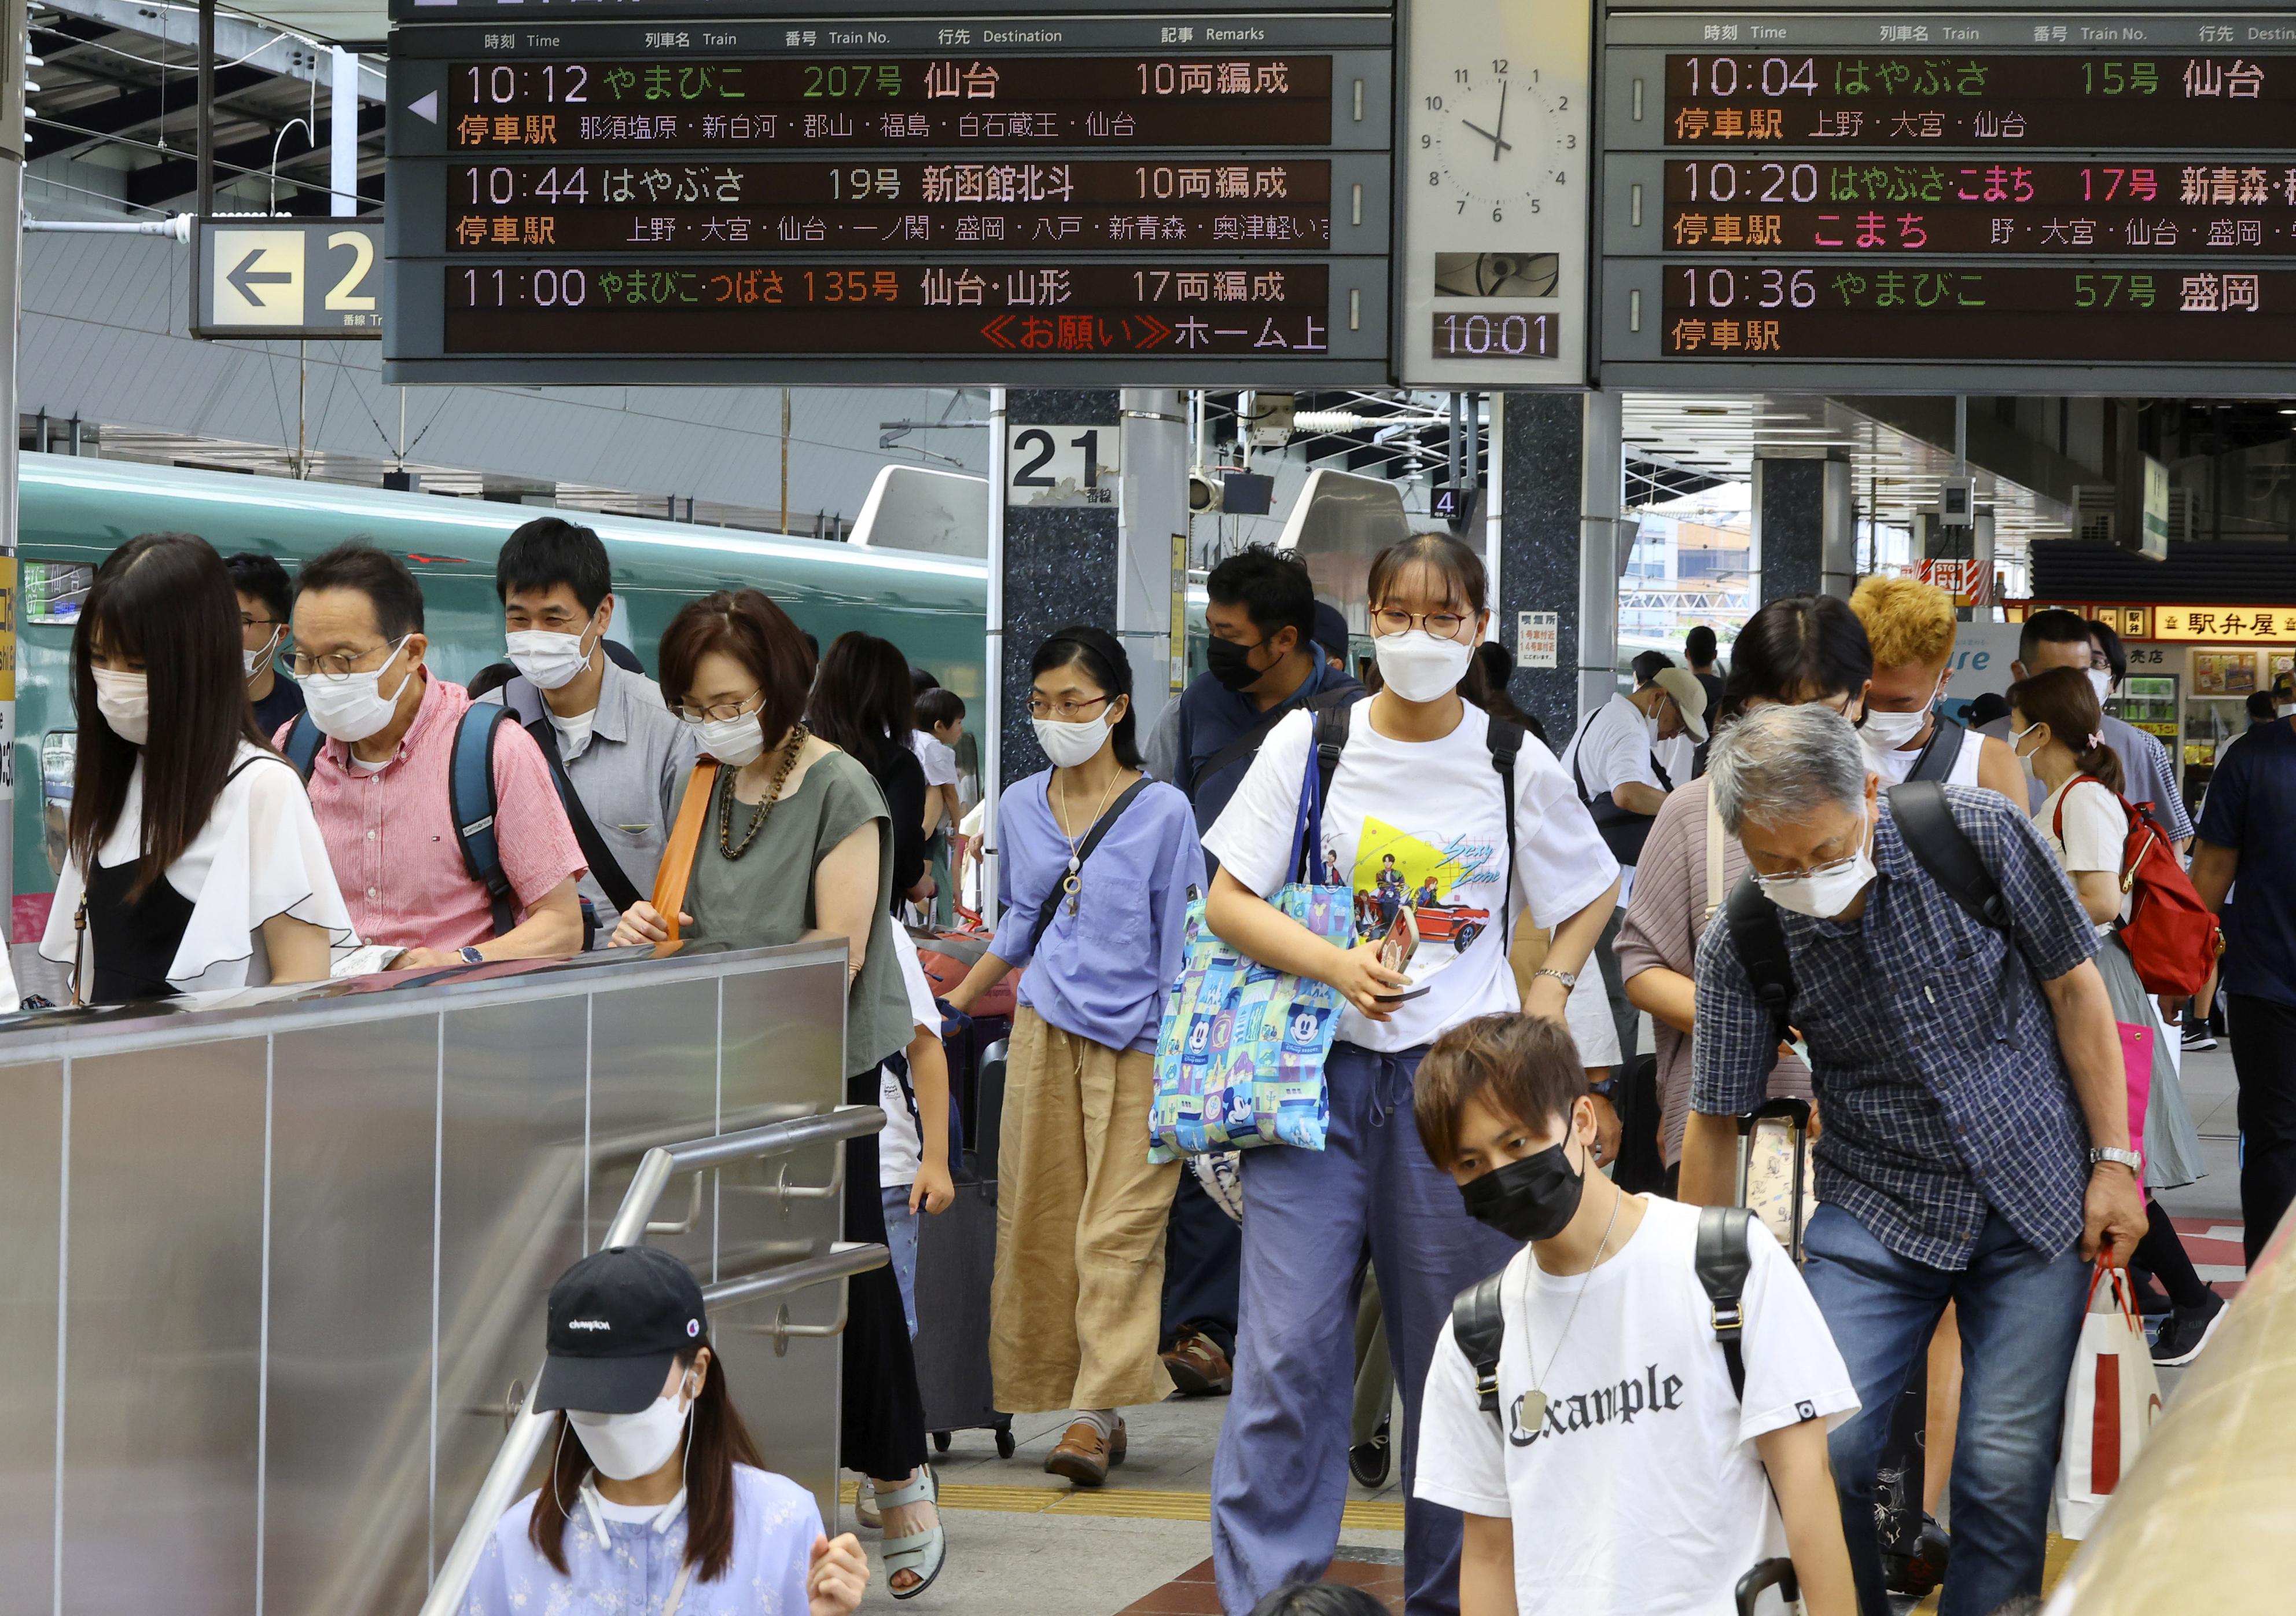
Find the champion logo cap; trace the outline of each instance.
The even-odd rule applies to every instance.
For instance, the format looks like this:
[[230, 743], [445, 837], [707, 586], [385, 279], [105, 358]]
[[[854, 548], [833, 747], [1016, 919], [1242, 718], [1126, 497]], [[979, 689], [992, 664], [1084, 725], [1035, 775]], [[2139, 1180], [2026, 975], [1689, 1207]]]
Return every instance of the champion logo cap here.
[[535, 1408], [611, 1415], [640, 1412], [658, 1399], [677, 1354], [707, 1342], [705, 1306], [698, 1284], [685, 1263], [667, 1252], [643, 1245], [604, 1249], [577, 1262], [553, 1285], [547, 1305], [547, 1360], [535, 1395]]

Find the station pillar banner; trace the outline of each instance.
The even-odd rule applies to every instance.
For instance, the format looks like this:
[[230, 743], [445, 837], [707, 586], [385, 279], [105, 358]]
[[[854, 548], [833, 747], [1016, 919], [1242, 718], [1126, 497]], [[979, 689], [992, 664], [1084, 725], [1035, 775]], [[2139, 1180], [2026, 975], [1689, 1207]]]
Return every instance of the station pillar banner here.
[[[1542, 631], [1534, 643], [1547, 653], [1542, 663], [1521, 657], [1509, 690], [1520, 706], [1540, 719], [1559, 755], [1575, 725], [1580, 707], [1582, 528], [1582, 472], [1587, 439], [1586, 414], [1600, 395], [1520, 391], [1505, 397], [1495, 452], [1499, 512], [1496, 599], [1491, 602], [1503, 642], [1519, 645], [1523, 619], [1532, 618]], [[1607, 628], [1598, 624], [1594, 655], [1607, 664], [1615, 648], [1615, 577], [1611, 571], [1609, 590], [1614, 611]], [[1618, 463], [1613, 438], [1611, 464]]]

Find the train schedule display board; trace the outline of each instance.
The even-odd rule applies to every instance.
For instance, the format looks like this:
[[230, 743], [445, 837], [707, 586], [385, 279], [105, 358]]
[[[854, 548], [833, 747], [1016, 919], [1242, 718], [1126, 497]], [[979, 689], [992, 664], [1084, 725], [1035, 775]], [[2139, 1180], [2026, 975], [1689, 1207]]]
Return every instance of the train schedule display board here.
[[540, 13], [465, 4], [402, 10], [390, 61], [388, 379], [398, 382], [1075, 381], [1381, 385], [1389, 380], [1393, 20], [1387, 12], [881, 18], [857, 22], [808, 18], [693, 21], [693, 4]]
[[2227, 391], [2296, 362], [2296, 16], [2062, 12], [1964, 15], [1877, 11], [1862, 13], [1612, 13], [1605, 25], [1601, 316], [1603, 379], [1621, 385], [1856, 387], [1937, 391], [1974, 388]]

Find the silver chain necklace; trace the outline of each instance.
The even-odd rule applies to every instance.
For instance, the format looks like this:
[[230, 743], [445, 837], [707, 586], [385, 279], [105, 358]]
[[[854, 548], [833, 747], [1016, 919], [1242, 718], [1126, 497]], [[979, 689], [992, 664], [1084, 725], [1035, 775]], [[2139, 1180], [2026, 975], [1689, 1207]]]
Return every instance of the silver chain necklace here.
[[[1540, 1426], [1549, 1400], [1542, 1385], [1555, 1366], [1594, 1274], [1605, 1255], [1624, 1194], [1614, 1190], [1613, 1207], [1602, 1240], [1575, 1297], [1545, 1372], [1534, 1374], [1532, 1388], [1525, 1394], [1521, 1405], [1523, 1427], [1536, 1436]], [[1529, 1326], [1528, 1300], [1531, 1272], [1538, 1266], [1535, 1251], [1528, 1251], [1525, 1274], [1519, 1292], [1519, 1307]], [[1533, 1362], [1530, 1344], [1526, 1341], [1526, 1364]]]

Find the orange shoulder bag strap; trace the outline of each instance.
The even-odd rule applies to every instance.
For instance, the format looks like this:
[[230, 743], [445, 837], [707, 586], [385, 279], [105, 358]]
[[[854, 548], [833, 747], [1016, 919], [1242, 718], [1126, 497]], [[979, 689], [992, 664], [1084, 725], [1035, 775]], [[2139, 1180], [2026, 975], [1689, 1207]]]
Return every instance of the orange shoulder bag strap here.
[[708, 819], [720, 767], [715, 760], [704, 758], [695, 765], [660, 864], [652, 902], [665, 924], [669, 941], [680, 939], [678, 916], [686, 894], [702, 830]]

